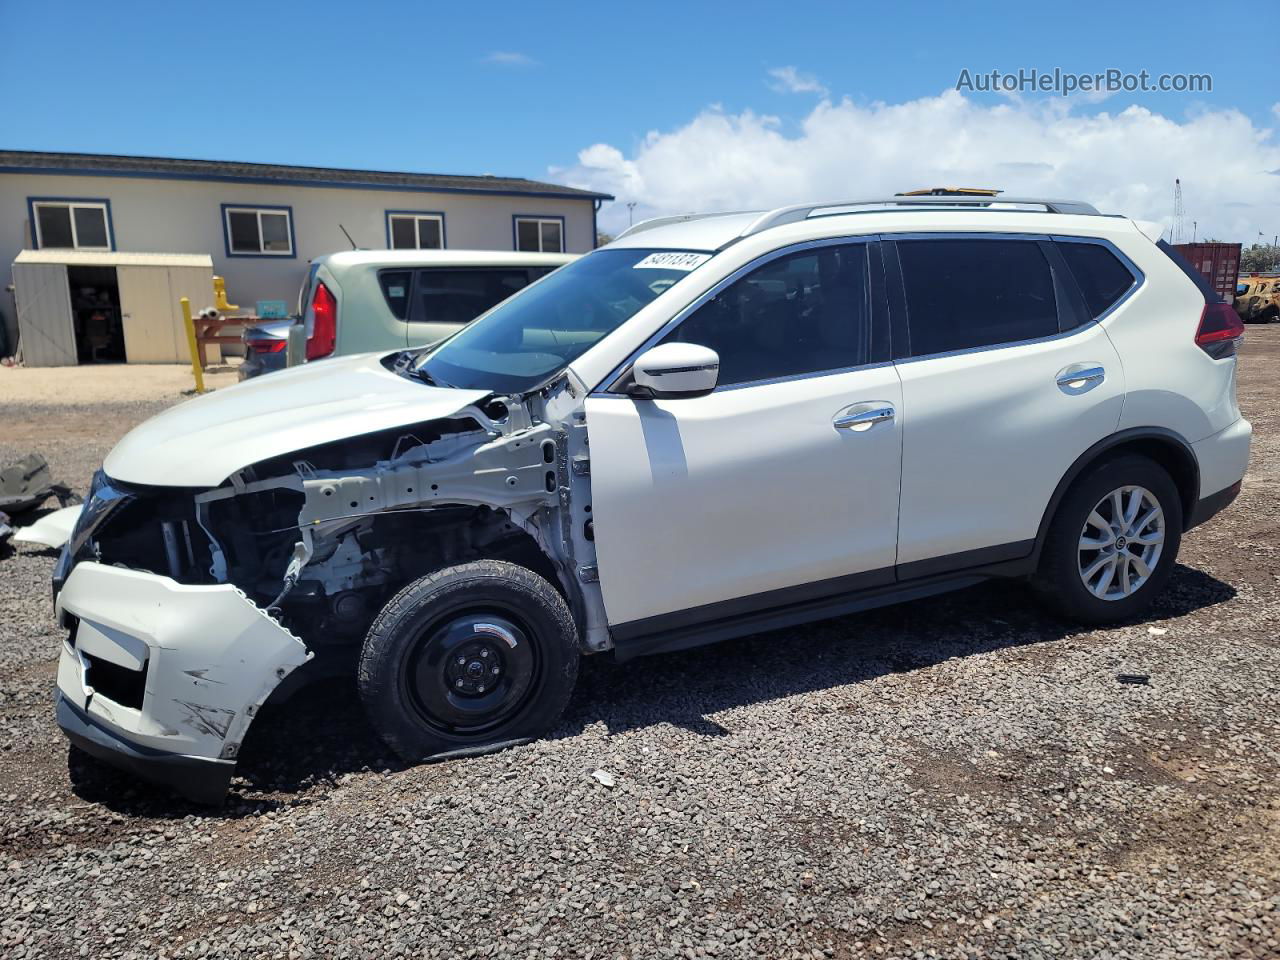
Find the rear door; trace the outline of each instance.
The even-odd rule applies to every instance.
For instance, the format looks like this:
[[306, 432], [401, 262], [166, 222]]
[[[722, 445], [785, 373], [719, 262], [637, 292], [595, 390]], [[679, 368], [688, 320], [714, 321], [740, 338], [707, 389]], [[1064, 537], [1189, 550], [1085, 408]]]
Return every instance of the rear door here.
[[[410, 347], [429, 344], [449, 336], [465, 324], [545, 274], [550, 269], [510, 266], [499, 267], [419, 268], [413, 271], [412, 286], [404, 309], [405, 343]], [[383, 292], [395, 311], [391, 291], [400, 284], [409, 271], [383, 271]]]
[[[1117, 429], [1124, 396], [1124, 378], [1118, 355], [1087, 305], [1056, 244], [1047, 237], [990, 234], [932, 235], [901, 236], [884, 244], [894, 318], [894, 351], [902, 384], [903, 448], [898, 558], [900, 579], [1027, 556], [1056, 485], [1082, 452]], [[1124, 274], [1125, 297], [1137, 278]]]

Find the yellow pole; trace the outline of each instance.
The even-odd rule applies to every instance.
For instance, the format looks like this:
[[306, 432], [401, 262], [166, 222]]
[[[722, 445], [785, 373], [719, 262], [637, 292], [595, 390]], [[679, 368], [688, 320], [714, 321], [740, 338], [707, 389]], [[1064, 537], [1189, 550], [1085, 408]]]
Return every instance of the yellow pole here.
[[195, 327], [191, 313], [190, 300], [184, 296], [180, 301], [196, 388], [196, 392], [201, 395], [204, 391], [203, 372], [200, 364]]

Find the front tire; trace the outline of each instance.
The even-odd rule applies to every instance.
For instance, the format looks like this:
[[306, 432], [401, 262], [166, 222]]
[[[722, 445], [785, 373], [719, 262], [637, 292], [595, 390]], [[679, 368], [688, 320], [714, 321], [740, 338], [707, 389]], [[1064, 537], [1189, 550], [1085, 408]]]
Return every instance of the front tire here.
[[484, 753], [540, 737], [555, 724], [567, 704], [575, 684], [580, 656], [575, 624], [563, 597], [543, 578], [520, 565], [494, 560], [480, 560], [437, 571], [409, 584], [387, 603], [371, 626], [363, 646], [358, 669], [358, 687], [365, 709], [377, 733], [401, 758], [410, 762], [453, 755]]
[[1183, 525], [1182, 502], [1170, 475], [1156, 462], [1140, 455], [1123, 455], [1096, 466], [1081, 477], [1065, 496], [1050, 526], [1033, 585], [1052, 610], [1069, 619], [1092, 625], [1129, 620], [1145, 612], [1170, 579], [1177, 556]]

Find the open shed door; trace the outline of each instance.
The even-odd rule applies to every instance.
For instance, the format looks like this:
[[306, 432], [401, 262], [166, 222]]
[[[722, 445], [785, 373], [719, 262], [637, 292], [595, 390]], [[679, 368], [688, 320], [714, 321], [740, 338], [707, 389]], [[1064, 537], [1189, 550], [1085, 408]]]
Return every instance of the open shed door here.
[[76, 365], [78, 361], [66, 264], [15, 263], [12, 268], [15, 291], [20, 347], [24, 362], [28, 366], [55, 366]]

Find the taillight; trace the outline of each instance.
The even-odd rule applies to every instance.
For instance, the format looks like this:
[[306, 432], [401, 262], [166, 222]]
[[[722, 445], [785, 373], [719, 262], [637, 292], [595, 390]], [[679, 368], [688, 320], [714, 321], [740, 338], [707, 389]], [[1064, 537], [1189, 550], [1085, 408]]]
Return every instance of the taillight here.
[[336, 346], [336, 299], [323, 282], [317, 282], [314, 292], [311, 306], [313, 323], [306, 347], [306, 359], [311, 360], [325, 357], [333, 353]]
[[269, 340], [252, 340], [246, 341], [247, 346], [252, 352], [262, 354], [272, 354], [284, 351], [286, 347], [286, 340], [271, 339]]
[[1199, 326], [1194, 342], [1211, 357], [1215, 359], [1221, 359], [1234, 355], [1239, 341], [1245, 332], [1243, 322], [1232, 306], [1222, 302], [1206, 303], [1203, 309]]

